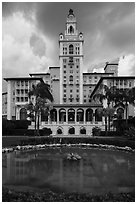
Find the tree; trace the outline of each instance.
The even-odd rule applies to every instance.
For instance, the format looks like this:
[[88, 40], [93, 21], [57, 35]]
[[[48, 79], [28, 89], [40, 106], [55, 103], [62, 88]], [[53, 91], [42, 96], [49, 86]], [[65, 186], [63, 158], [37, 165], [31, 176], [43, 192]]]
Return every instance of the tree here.
[[[34, 120], [35, 124], [35, 134], [38, 135], [39, 135], [39, 121], [40, 115], [42, 111], [43, 111], [46, 115], [49, 110], [49, 101], [52, 102], [53, 102], [53, 97], [51, 93], [50, 92], [50, 86], [42, 81], [36, 85], [33, 84], [31, 89], [28, 94], [29, 95], [30, 103], [26, 105], [27, 110], [29, 110], [29, 112], [28, 116], [33, 120]], [[34, 96], [33, 99], [32, 101], [32, 96]]]
[[98, 94], [97, 92], [93, 97], [94, 100], [99, 99], [100, 102], [103, 106], [103, 103], [106, 99], [107, 105], [106, 103], [107, 107], [104, 107], [102, 110], [102, 114], [105, 118], [105, 130], [107, 133], [107, 117], [108, 119], [108, 129], [110, 132], [110, 120], [114, 113], [114, 108], [112, 107], [110, 107], [110, 103], [115, 101], [116, 91], [116, 87], [114, 86], [109, 88], [107, 85], [102, 84], [100, 87], [99, 92], [98, 90]]
[[126, 124], [127, 122], [127, 118], [128, 118], [127, 114], [128, 104], [132, 104], [134, 107], [135, 103], [135, 87], [134, 87], [130, 89], [117, 89], [115, 99], [115, 107], [118, 107], [120, 105], [124, 107], [126, 111]]

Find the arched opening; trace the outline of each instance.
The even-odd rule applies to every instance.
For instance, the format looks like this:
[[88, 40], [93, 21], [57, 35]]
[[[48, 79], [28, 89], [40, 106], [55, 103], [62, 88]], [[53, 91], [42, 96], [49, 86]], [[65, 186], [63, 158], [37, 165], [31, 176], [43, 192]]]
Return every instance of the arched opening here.
[[101, 122], [102, 120], [102, 113], [101, 109], [96, 109], [95, 112], [95, 121], [97, 122]]
[[71, 134], [75, 134], [75, 128], [74, 127], [70, 127], [68, 133]]
[[86, 134], [86, 128], [85, 127], [81, 127], [80, 130], [80, 134]]
[[57, 132], [57, 134], [63, 134], [63, 132], [62, 127], [58, 127]]
[[122, 108], [118, 108], [117, 111], [117, 118], [120, 119], [124, 119], [124, 109]]
[[77, 112], [77, 122], [84, 121], [84, 110], [82, 109], [78, 109]]
[[62, 122], [66, 122], [66, 110], [64, 109], [60, 109], [59, 112], [59, 121]]
[[72, 44], [70, 45], [69, 46], [69, 54], [73, 54], [74, 49]]
[[86, 110], [86, 120], [87, 122], [91, 122], [93, 119], [93, 110], [89, 108]]
[[27, 118], [27, 110], [24, 108], [23, 107], [20, 111], [20, 120], [26, 120]]
[[69, 28], [69, 32], [70, 34], [74, 33], [74, 29], [73, 26], [70, 26]]
[[69, 77], [69, 81], [73, 81], [73, 76], [71, 74]]
[[51, 121], [56, 122], [57, 122], [57, 110], [56, 109], [52, 109], [50, 112], [50, 115]]
[[69, 109], [68, 112], [68, 122], [75, 122], [75, 110], [73, 109]]
[[43, 111], [42, 109], [41, 114], [41, 121], [46, 121], [47, 123], [48, 119], [48, 109], [47, 111]]

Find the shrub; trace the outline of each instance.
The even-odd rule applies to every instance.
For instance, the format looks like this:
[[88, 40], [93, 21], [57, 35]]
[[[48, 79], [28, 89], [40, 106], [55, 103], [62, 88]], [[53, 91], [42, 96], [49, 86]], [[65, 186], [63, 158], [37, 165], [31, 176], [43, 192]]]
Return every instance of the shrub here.
[[86, 134], [86, 130], [87, 129], [84, 128], [80, 129], [80, 134]]
[[57, 134], [62, 134], [62, 129], [59, 128], [57, 131]]
[[69, 134], [75, 134], [75, 128], [73, 127], [69, 129]]
[[97, 126], [96, 126], [92, 128], [92, 132], [93, 136], [99, 136], [101, 133], [101, 128], [100, 128]]

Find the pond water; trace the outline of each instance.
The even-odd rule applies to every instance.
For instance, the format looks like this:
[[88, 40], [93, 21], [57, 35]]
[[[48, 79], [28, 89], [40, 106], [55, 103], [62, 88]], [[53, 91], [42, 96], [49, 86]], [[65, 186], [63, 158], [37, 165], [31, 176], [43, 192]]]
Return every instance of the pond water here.
[[[103, 194], [109, 192], [117, 193], [122, 192], [130, 192], [135, 190], [135, 159], [134, 153], [129, 152], [106, 150], [89, 148], [74, 148], [49, 148], [41, 150], [33, 151], [16, 152], [5, 154], [3, 154], [2, 170], [3, 178], [3, 185], [11, 186], [17, 188], [25, 187], [26, 188], [28, 187], [43, 191], [47, 189], [64, 192], [78, 192], [82, 193]], [[66, 158], [67, 153], [71, 153], [69, 152], [77, 153], [83, 158], [78, 161], [68, 161]]]

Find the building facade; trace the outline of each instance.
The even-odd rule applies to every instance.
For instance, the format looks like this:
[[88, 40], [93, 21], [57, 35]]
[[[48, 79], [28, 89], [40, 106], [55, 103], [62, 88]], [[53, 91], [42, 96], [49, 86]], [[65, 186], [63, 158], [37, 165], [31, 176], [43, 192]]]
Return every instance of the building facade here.
[[[91, 96], [95, 93], [101, 83], [106, 83], [109, 87], [115, 84], [122, 87], [129, 85], [129, 89], [133, 87], [135, 78], [133, 77], [124, 77], [122, 78], [118, 77], [118, 62], [110, 63], [108, 62], [104, 68], [104, 73], [83, 73], [84, 54], [83, 52], [84, 38], [83, 33], [78, 31], [76, 18], [74, 14], [72, 9], [70, 9], [67, 17], [66, 24], [65, 32], [59, 34], [59, 67], [49, 67], [48, 73], [31, 73], [30, 77], [14, 78], [4, 78], [7, 82], [7, 119], [10, 120], [14, 119], [18, 120], [22, 120], [27, 119], [27, 111], [25, 108], [25, 104], [29, 102], [28, 93], [32, 86], [32, 84], [36, 84], [42, 80], [46, 83], [50, 85], [50, 89], [54, 99], [54, 102], [50, 111], [49, 117], [45, 116], [41, 113], [40, 128], [41, 129], [45, 127], [51, 128], [53, 135], [57, 135], [61, 134], [65, 136], [69, 135], [73, 135], [77, 136], [82, 135], [92, 135], [92, 128], [96, 126], [101, 127], [102, 131], [105, 129], [105, 125], [104, 118], [99, 115], [98, 110], [104, 105], [94, 101]], [[34, 121], [29, 128], [34, 129]]]

